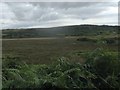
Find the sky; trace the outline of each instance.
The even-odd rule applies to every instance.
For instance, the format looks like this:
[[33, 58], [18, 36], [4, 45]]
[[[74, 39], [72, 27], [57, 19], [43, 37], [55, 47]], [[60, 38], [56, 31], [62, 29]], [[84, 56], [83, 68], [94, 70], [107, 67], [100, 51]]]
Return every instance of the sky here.
[[118, 2], [2, 2], [0, 5], [1, 10], [0, 11], [0, 28], [6, 29], [17, 28], [42, 28], [53, 27], [62, 26], [75, 25], [86, 24], [105, 25], [118, 25]]

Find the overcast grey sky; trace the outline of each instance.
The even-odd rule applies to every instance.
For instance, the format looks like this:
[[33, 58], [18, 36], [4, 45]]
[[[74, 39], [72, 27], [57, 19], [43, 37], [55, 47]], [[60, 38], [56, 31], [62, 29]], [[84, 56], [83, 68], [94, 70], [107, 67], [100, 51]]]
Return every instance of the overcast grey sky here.
[[36, 2], [38, 3], [27, 2], [21, 3], [23, 2], [11, 2], [7, 3], [3, 2], [5, 3], [0, 3], [0, 8], [2, 8], [2, 10], [0, 12], [0, 28], [26, 28], [51, 27], [70, 25], [91, 24], [96, 24], [117, 25], [118, 23], [118, 2]]

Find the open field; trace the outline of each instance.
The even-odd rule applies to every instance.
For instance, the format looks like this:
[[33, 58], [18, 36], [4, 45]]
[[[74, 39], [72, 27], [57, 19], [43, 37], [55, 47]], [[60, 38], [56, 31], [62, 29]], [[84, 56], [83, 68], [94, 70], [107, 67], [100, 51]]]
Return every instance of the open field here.
[[[39, 88], [42, 90], [46, 90], [47, 87], [51, 90], [62, 90], [63, 88], [68, 89], [74, 88], [78, 89], [85, 88], [94, 88], [97, 90], [101, 90], [101, 88], [113, 89], [120, 88], [120, 62], [118, 56], [118, 43], [114, 42], [117, 37], [104, 37], [104, 41], [100, 42], [102, 41], [98, 39], [100, 37], [89, 37], [85, 36], [87, 37], [77, 37], [55, 38], [27, 38], [3, 39], [3, 57], [5, 56], [5, 58], [3, 58], [3, 62], [2, 75], [3, 88], [35, 88]], [[107, 43], [102, 43], [105, 42]]]
[[83, 62], [82, 58], [79, 56], [75, 55], [76, 52], [83, 51], [89, 51], [95, 49], [99, 47], [102, 47], [108, 50], [113, 51], [117, 51], [118, 47], [118, 46], [113, 44], [111, 45], [99, 45], [95, 43], [91, 42], [76, 41], [78, 37], [67, 37], [65, 38], [32, 38], [10, 39], [3, 39], [3, 57], [7, 55], [19, 57], [21, 58], [19, 59], [29, 63], [38, 64], [38, 63], [43, 64], [48, 64], [53, 63], [51, 62], [57, 59], [55, 58], [62, 57], [66, 57], [72, 60], [79, 62]]

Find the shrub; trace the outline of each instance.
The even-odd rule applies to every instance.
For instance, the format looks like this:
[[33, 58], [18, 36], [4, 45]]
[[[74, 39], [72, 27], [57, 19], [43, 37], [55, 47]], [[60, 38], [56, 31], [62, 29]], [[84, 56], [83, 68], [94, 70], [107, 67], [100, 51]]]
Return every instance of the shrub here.
[[86, 57], [87, 61], [86, 59], [86, 64], [89, 64], [91, 66], [95, 73], [98, 72], [96, 73], [103, 77], [107, 77], [108, 75], [112, 75], [114, 73], [116, 76], [119, 72], [120, 68], [119, 64], [120, 66], [120, 60], [118, 58], [117, 54], [113, 53], [114, 52], [109, 52], [102, 49], [97, 49], [93, 51], [93, 52], [85, 54], [88, 55]]
[[86, 41], [93, 42], [97, 42], [97, 40], [96, 39], [86, 38], [88, 37], [84, 37], [82, 38], [78, 38], [77, 41]]
[[19, 57], [6, 56], [2, 58], [2, 68], [11, 68], [16, 69], [14, 68], [19, 68], [24, 62], [21, 61]]

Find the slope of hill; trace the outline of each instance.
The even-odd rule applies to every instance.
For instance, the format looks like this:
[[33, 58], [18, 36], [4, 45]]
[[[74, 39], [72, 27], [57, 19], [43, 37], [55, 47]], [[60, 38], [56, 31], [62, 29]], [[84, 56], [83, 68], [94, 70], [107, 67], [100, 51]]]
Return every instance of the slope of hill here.
[[54, 37], [69, 36], [87, 36], [103, 34], [108, 34], [108, 35], [112, 33], [117, 34], [118, 32], [118, 26], [114, 26], [100, 25], [102, 26], [98, 25], [100, 26], [96, 25], [76, 25], [72, 26], [64, 26], [60, 27], [46, 28], [38, 28], [22, 29], [10, 29], [2, 30], [2, 34], [3, 38], [32, 38], [47, 37]]

